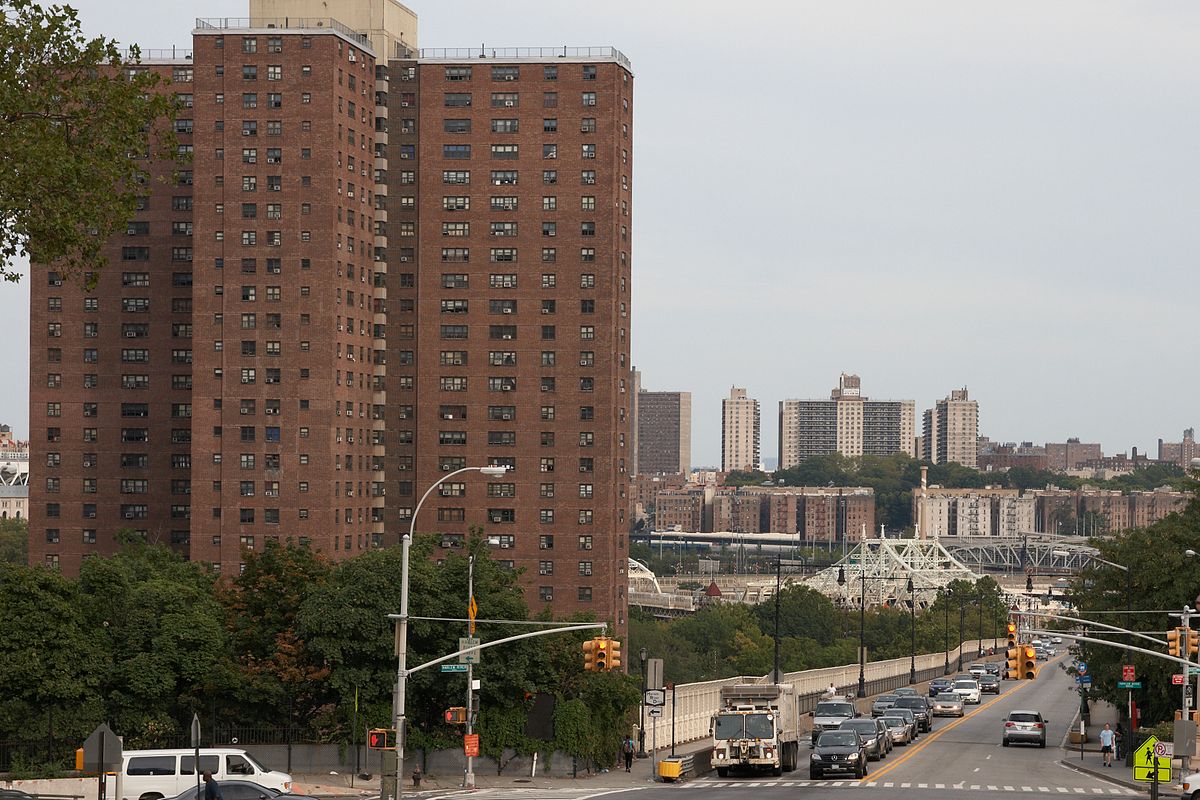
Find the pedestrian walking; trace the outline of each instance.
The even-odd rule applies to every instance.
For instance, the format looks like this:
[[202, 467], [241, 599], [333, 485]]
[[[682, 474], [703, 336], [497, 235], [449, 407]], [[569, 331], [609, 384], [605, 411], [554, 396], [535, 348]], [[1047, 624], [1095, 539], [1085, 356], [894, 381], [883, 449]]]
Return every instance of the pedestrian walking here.
[[1103, 758], [1103, 763], [1105, 767], [1111, 767], [1113, 758], [1115, 734], [1109, 723], [1105, 723], [1104, 727], [1100, 732], [1099, 736], [1101, 745], [1101, 751]]
[[204, 800], [224, 800], [221, 790], [218, 783], [213, 777], [211, 772], [206, 771], [203, 773], [204, 789]]
[[631, 771], [632, 762], [635, 750], [635, 746], [632, 737], [628, 734], [623, 741], [621, 751], [624, 759], [625, 769], [627, 773]]

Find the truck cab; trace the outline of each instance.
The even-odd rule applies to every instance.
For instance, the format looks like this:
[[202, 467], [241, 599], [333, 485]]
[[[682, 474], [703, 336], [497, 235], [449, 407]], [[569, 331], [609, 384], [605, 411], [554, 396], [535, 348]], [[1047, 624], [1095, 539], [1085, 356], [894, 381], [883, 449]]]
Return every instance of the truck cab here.
[[711, 723], [713, 742], [712, 763], [719, 776], [725, 777], [731, 769], [739, 768], [749, 771], [768, 770], [777, 776], [796, 768], [799, 755], [798, 729], [799, 717], [796, 697], [792, 685], [754, 685], [722, 687], [722, 708], [713, 717]]

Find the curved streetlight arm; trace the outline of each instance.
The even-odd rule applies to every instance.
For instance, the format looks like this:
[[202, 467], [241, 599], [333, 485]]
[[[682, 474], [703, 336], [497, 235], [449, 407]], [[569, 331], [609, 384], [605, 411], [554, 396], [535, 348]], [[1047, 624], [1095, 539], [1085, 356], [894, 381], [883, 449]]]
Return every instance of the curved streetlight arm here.
[[[500, 470], [507, 472], [507, 468], [501, 467], [473, 467], [464, 467], [448, 473], [429, 486], [416, 505], [410, 519], [410, 526], [407, 538], [410, 542], [415, 532], [415, 524], [421, 507], [430, 494], [442, 484], [451, 478], [464, 473], [473, 471], [498, 470], [497, 474], [504, 474]], [[402, 599], [407, 598], [407, 592], [402, 585]], [[400, 614], [405, 615], [406, 610], [402, 609]], [[407, 565], [407, 557], [403, 561]]]
[[1161, 645], [1165, 643], [1163, 639], [1111, 625], [1090, 620], [1040, 612], [1033, 612], [1017, 611], [1012, 613], [1017, 616], [1045, 617], [1088, 625], [1106, 630], [1138, 637]]
[[[1091, 560], [1125, 572], [1130, 572], [1130, 568], [1126, 566], [1110, 561], [1088, 553], [1078, 553]], [[1052, 555], [1063, 557], [1069, 557], [1073, 554], [1068, 551], [1062, 550], [1051, 550]]]

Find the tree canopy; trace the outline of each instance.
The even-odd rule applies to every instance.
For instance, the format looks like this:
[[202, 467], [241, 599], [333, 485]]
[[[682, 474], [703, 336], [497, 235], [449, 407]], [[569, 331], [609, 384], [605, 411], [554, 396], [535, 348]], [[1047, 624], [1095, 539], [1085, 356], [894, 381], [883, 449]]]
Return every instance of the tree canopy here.
[[65, 275], [78, 276], [98, 272], [105, 264], [102, 248], [108, 237], [126, 224], [135, 212], [139, 195], [145, 194], [146, 157], [169, 151], [169, 132], [159, 123], [171, 116], [175, 99], [157, 89], [161, 80], [151, 71], [129, 69], [141, 61], [136, 47], [125, 54], [114, 40], [84, 37], [76, 11], [68, 6], [43, 6], [31, 0], [0, 0], [0, 276], [9, 281], [21, 279], [13, 260], [24, 254], [36, 263], [53, 264]]

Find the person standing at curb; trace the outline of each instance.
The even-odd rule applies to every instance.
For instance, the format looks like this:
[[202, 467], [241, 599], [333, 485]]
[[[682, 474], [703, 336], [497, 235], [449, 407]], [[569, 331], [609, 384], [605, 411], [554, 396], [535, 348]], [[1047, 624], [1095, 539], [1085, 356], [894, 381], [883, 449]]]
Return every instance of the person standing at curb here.
[[622, 752], [626, 773], [631, 772], [631, 768], [635, 747], [632, 737], [628, 735], [622, 743]]
[[1101, 731], [1099, 735], [1101, 746], [1101, 751], [1103, 758], [1103, 766], [1111, 768], [1112, 764], [1114, 745], [1114, 734], [1109, 723], [1105, 723], [1104, 727]]

